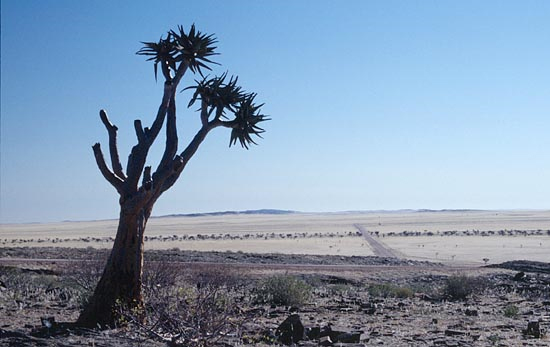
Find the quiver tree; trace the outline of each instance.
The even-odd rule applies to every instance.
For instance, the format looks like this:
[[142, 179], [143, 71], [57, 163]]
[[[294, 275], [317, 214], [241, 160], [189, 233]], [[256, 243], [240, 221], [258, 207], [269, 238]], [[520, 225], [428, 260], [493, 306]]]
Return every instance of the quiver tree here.
[[[155, 202], [167, 190], [172, 187], [209, 132], [215, 128], [222, 127], [231, 129], [230, 146], [237, 143], [246, 148], [255, 143], [253, 137], [260, 136], [263, 130], [258, 123], [268, 120], [260, 111], [261, 105], [255, 103], [256, 93], [247, 93], [238, 85], [236, 77], [228, 77], [226, 73], [212, 78], [203, 75], [203, 70], [211, 70], [210, 65], [216, 64], [210, 60], [215, 53], [215, 37], [198, 32], [193, 25], [187, 34], [181, 26], [175, 31], [171, 31], [157, 42], [146, 42], [136, 54], [146, 56], [148, 61], [153, 61], [155, 80], [160, 74], [164, 80], [164, 93], [157, 113], [150, 127], [144, 127], [139, 119], [133, 122], [138, 143], [131, 149], [125, 171], [120, 161], [117, 145], [117, 127], [112, 124], [104, 110], [100, 110], [100, 118], [108, 133], [111, 168], [107, 165], [100, 143], [93, 144], [93, 152], [99, 169], [106, 180], [115, 188], [119, 195], [120, 212], [118, 228], [113, 247], [102, 276], [91, 298], [78, 319], [78, 324], [85, 326], [112, 326], [117, 318], [114, 308], [118, 305], [140, 309], [143, 304], [141, 289], [144, 242], [144, 232]], [[176, 95], [181, 80], [189, 70], [200, 77], [193, 85], [186, 88], [195, 90], [187, 107], [198, 106], [201, 125], [194, 137], [182, 151], [178, 153], [178, 139], [176, 123]], [[155, 169], [145, 165], [149, 150], [164, 126], [166, 134], [166, 141], [163, 155]]]

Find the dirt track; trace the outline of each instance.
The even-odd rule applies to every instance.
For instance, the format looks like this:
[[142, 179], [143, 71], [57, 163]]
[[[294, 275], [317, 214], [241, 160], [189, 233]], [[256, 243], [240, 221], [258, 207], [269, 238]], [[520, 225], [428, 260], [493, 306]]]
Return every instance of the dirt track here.
[[369, 233], [369, 232], [364, 229], [364, 227], [359, 224], [354, 224], [354, 226], [362, 235], [366, 239], [369, 244], [375, 255], [380, 257], [395, 258], [401, 258], [395, 251], [373, 238]]

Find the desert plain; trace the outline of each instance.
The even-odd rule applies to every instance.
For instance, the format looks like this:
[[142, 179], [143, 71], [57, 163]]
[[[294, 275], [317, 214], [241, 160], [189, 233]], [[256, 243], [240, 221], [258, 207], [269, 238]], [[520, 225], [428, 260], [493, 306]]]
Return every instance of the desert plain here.
[[[264, 211], [152, 217], [147, 225], [145, 245], [144, 292], [150, 313], [147, 327], [136, 324], [129, 315], [126, 324], [107, 330], [83, 330], [72, 325], [98, 279], [116, 232], [117, 220], [0, 225], [0, 346], [305, 346], [363, 347], [368, 346], [550, 346], [550, 210], [498, 211], [458, 210], [430, 211], [407, 210], [333, 213], [300, 213], [285, 211]], [[212, 293], [223, 294], [225, 305], [200, 318], [223, 327], [213, 333], [193, 326], [197, 316], [184, 314], [203, 310], [193, 300]], [[273, 294], [262, 296], [271, 283], [276, 283], [275, 292], [286, 295], [288, 301], [275, 301]], [[165, 329], [166, 318], [178, 324], [171, 333]], [[197, 333], [192, 337], [182, 338], [185, 331]], [[162, 307], [172, 309], [155, 316]]]
[[[393, 255], [404, 259], [427, 260], [459, 265], [495, 263], [519, 259], [550, 262], [550, 210], [507, 211], [453, 210], [446, 211], [406, 210], [401, 211], [346, 212], [338, 213], [229, 213], [157, 217], [149, 220], [146, 232], [145, 249], [173, 249], [203, 251], [229, 251], [238, 252], [361, 256], [378, 255], [364, 234], [368, 234], [383, 247], [393, 251]], [[117, 220], [21, 224], [4, 224], [0, 226], [0, 246], [44, 247], [48, 246], [110, 248], [116, 231]]]

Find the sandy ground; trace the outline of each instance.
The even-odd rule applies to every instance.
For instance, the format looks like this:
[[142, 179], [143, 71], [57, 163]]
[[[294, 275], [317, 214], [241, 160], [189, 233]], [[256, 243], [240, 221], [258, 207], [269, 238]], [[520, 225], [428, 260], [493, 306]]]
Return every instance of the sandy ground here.
[[489, 259], [488, 264], [520, 259], [537, 261], [550, 262], [550, 236], [532, 236], [526, 237], [516, 236], [489, 236], [485, 237], [475, 236], [421, 236], [419, 237], [386, 237], [382, 240], [388, 247], [399, 250], [407, 258], [418, 260], [428, 260], [449, 263], [460, 263], [472, 265], [484, 265], [484, 258]]
[[[527, 230], [550, 230], [550, 211], [461, 211], [417, 212], [413, 211], [309, 214], [304, 213], [277, 215], [260, 214], [254, 215], [231, 215], [188, 217], [166, 217], [150, 219], [146, 233], [149, 238], [157, 238], [146, 242], [146, 249], [164, 249], [236, 251], [261, 253], [274, 252], [296, 254], [359, 255], [374, 255], [365, 239], [354, 235], [357, 231], [353, 224], [359, 224], [369, 232], [377, 232], [381, 235], [406, 231], [421, 232]], [[488, 258], [490, 263], [516, 259], [524, 259], [550, 262], [550, 236], [545, 233], [537, 236], [401, 236], [382, 237], [376, 238], [403, 257], [407, 258], [463, 264], [483, 264], [483, 258]], [[22, 224], [0, 224], [0, 246], [33, 246], [94, 247], [109, 248], [113, 245], [107, 238], [115, 236], [117, 220], [101, 221]], [[209, 240], [181, 240], [192, 235], [209, 235]], [[212, 240], [212, 236], [230, 235], [233, 239]], [[161, 242], [158, 238], [172, 238]], [[64, 241], [60, 243], [53, 241], [57, 238]], [[266, 237], [257, 237], [260, 233]]]
[[[420, 231], [472, 230], [533, 230], [550, 228], [550, 210], [545, 211], [459, 211], [425, 212], [401, 211], [391, 212], [323, 213], [315, 214], [303, 213], [279, 215], [233, 215], [190, 217], [172, 217], [150, 218], [146, 231], [150, 235], [194, 234], [267, 232], [282, 233], [307, 232], [343, 232], [354, 231], [353, 224], [362, 224], [367, 230], [385, 232]], [[0, 237], [10, 239], [14, 238], [77, 237], [87, 237], [92, 235], [96, 237], [114, 236], [117, 225], [117, 220], [47, 223], [19, 224], [0, 224]]]

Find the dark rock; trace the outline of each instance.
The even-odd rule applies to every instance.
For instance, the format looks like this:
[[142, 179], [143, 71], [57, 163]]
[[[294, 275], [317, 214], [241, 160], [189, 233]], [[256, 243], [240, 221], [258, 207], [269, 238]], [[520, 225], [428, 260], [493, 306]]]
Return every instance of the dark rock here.
[[497, 329], [504, 330], [514, 330], [515, 328], [516, 327], [512, 324], [499, 324], [495, 326]]
[[318, 326], [314, 326], [316, 327], [310, 327], [306, 328], [306, 335], [308, 339], [313, 340], [317, 340], [320, 338], [321, 334], [321, 328]]
[[466, 315], [469, 316], [478, 316], [478, 311], [474, 309], [466, 309], [465, 312]]
[[331, 340], [330, 336], [322, 336], [319, 340], [319, 346], [332, 346], [333, 344], [332, 340]]
[[275, 334], [280, 342], [286, 345], [290, 345], [299, 341], [303, 340], [305, 335], [305, 330], [303, 325], [298, 314], [292, 314], [282, 322], [280, 326], [277, 329]]
[[513, 279], [515, 281], [522, 281], [525, 277], [525, 273], [523, 271], [519, 271], [521, 272], [516, 273]]
[[271, 343], [271, 344], [277, 341], [277, 337], [273, 331], [272, 329], [268, 329], [264, 331], [262, 335], [262, 339], [264, 342]]
[[330, 326], [326, 326], [324, 330], [321, 331], [321, 337], [328, 336], [330, 337], [331, 341], [336, 342], [344, 342], [339, 340], [339, 338], [341, 335], [344, 339], [346, 334], [349, 334], [345, 331], [333, 330]]
[[20, 270], [24, 273], [34, 273], [40, 275], [55, 275], [55, 273], [53, 270], [47, 269], [33, 269], [23, 268]]
[[488, 267], [502, 268], [524, 272], [529, 272], [550, 274], [550, 263], [522, 260], [517, 260], [515, 261], [510, 261], [499, 264], [492, 265]]
[[320, 337], [329, 336], [332, 331], [332, 329], [330, 325], [329, 325], [322, 327], [320, 330]]
[[361, 336], [361, 332], [354, 332], [350, 333], [344, 333], [340, 334], [333, 340], [334, 342], [345, 343], [359, 343], [360, 341]]
[[10, 331], [2, 329], [0, 329], [0, 339], [6, 338], [17, 337], [26, 338], [27, 336], [25, 333], [16, 331]]
[[446, 331], [445, 329], [445, 335], [448, 336], [456, 336], [465, 335], [468, 333], [465, 331], [463, 331], [451, 329], [447, 329]]
[[54, 328], [56, 324], [55, 319], [55, 317], [41, 317], [40, 319], [43, 327], [48, 328]]
[[535, 338], [539, 338], [541, 337], [541, 333], [539, 321], [537, 321], [533, 320], [528, 322], [527, 328], [524, 332], [525, 335], [529, 335], [535, 337]]
[[329, 275], [326, 276], [322, 277], [321, 280], [329, 284], [348, 285], [356, 285], [359, 283], [353, 280], [337, 276]]
[[361, 304], [361, 308], [363, 309], [365, 313], [371, 315], [375, 313], [377, 309], [377, 304], [373, 302], [369, 302], [367, 303]]

